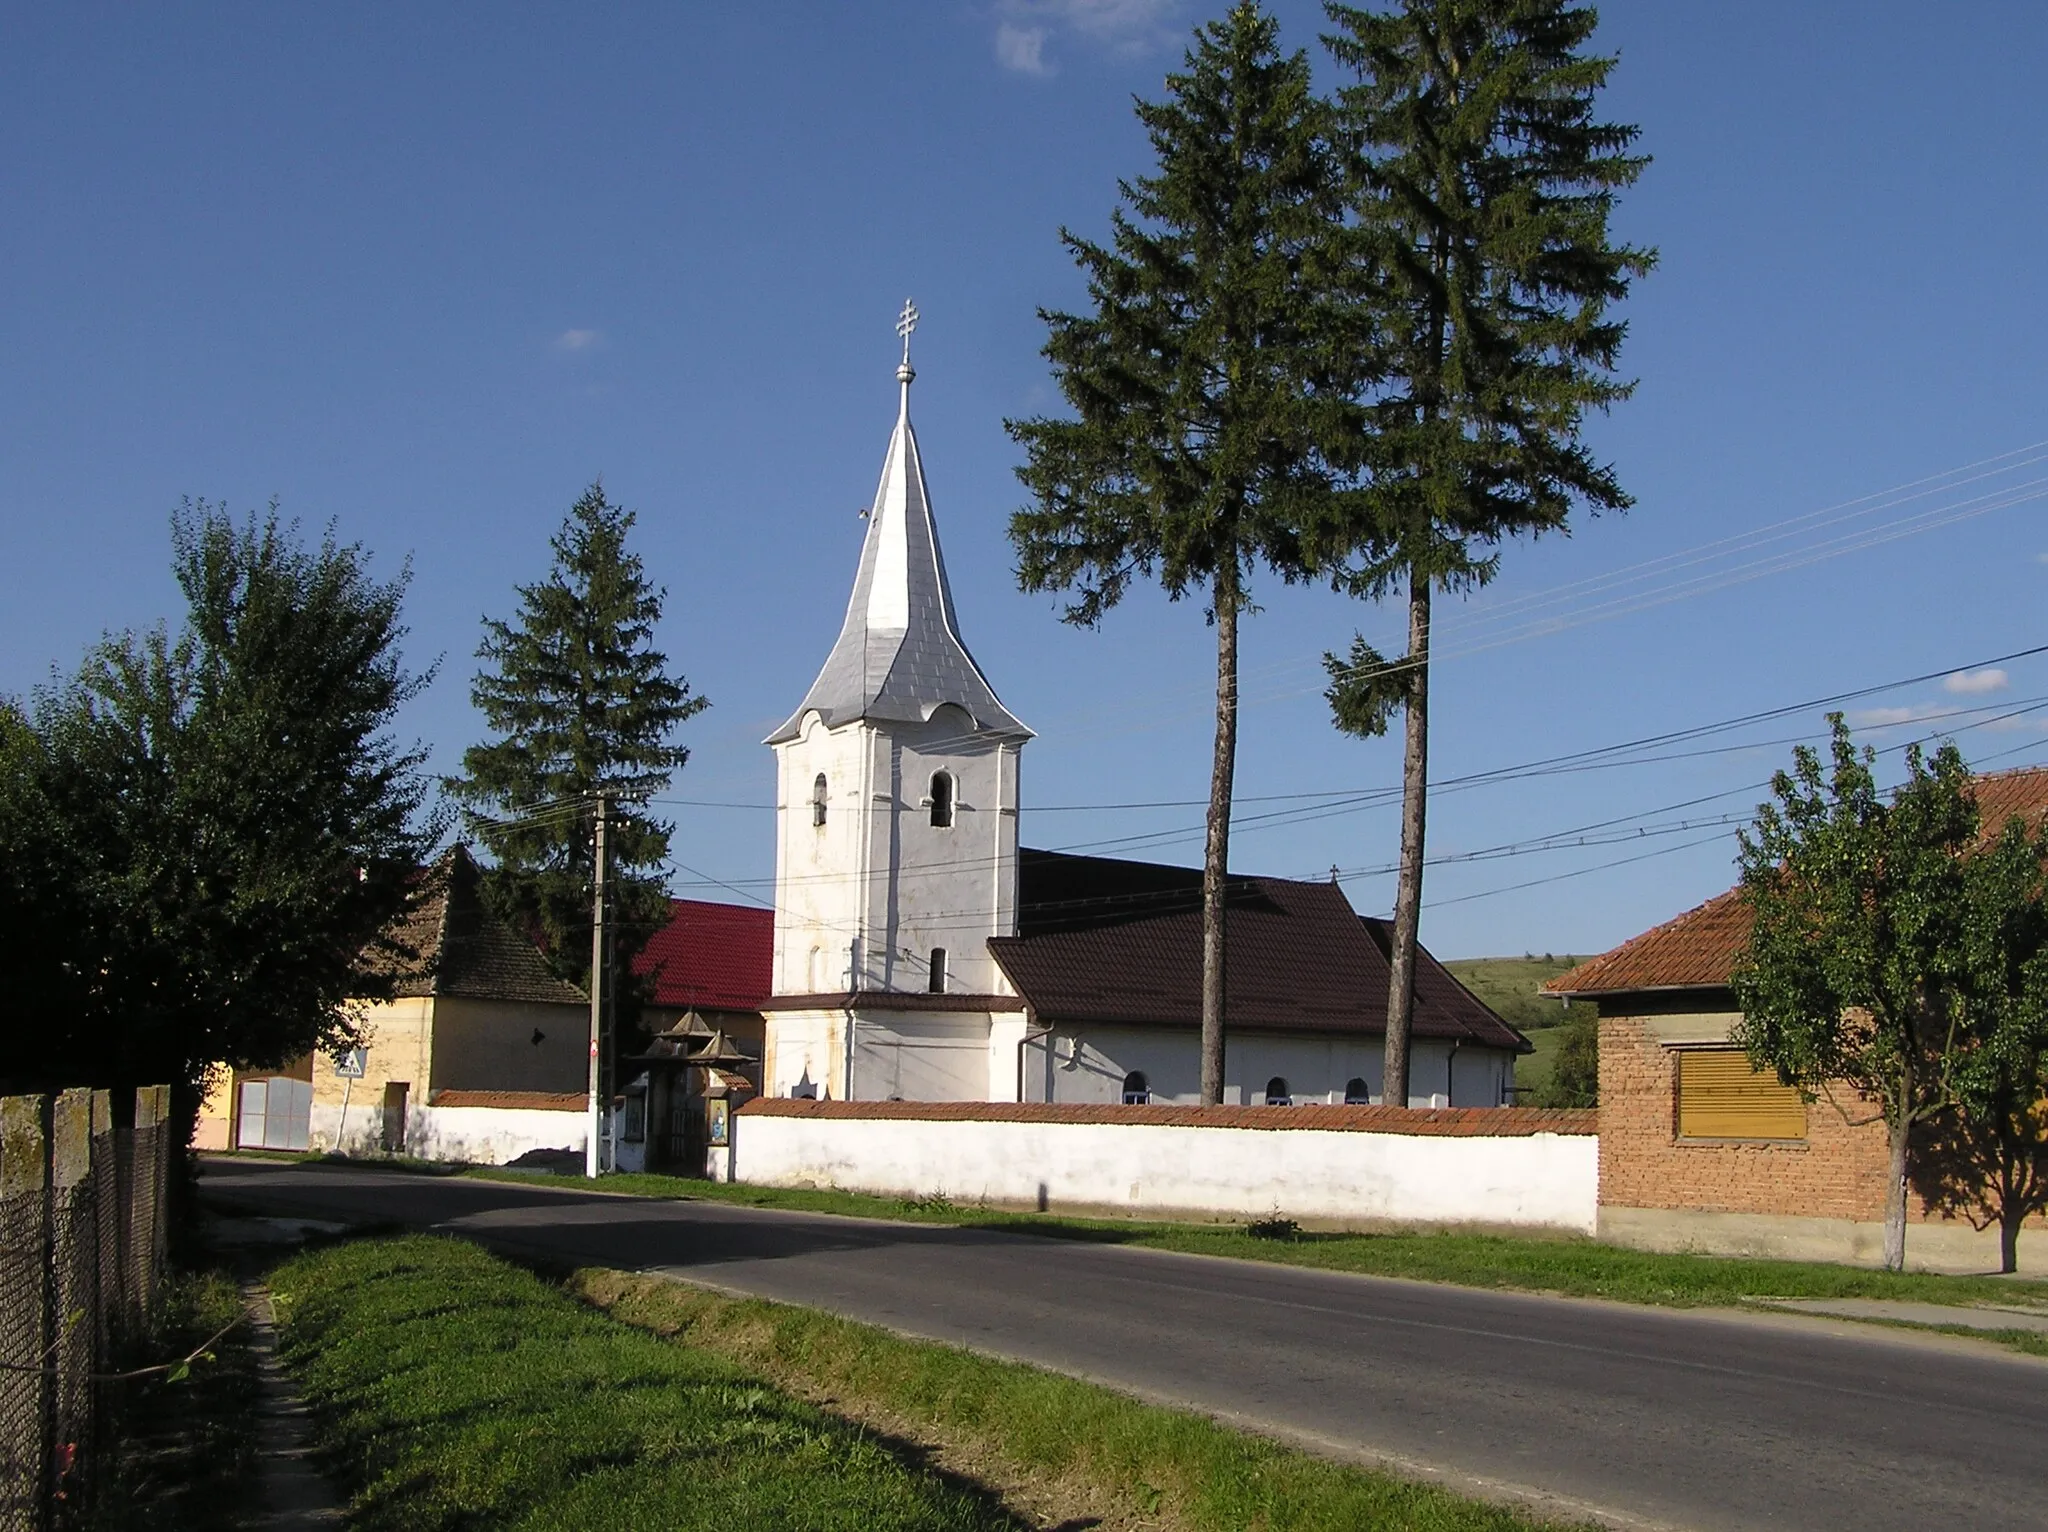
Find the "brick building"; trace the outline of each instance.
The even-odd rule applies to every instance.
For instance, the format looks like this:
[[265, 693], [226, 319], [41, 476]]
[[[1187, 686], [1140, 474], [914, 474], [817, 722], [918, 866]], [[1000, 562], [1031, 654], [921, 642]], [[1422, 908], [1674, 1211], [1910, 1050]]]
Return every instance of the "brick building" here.
[[[1545, 992], [1597, 1002], [1600, 1013], [1600, 1237], [1640, 1247], [1877, 1263], [1881, 1256], [1887, 1165], [1886, 1131], [1865, 1102], [1844, 1087], [1808, 1105], [1769, 1073], [1758, 1074], [1729, 1039], [1739, 1015], [1730, 980], [1749, 933], [1749, 913], [1733, 889], [1558, 977]], [[1997, 1233], [1934, 1214], [1909, 1197], [1908, 1260], [1915, 1266], [1957, 1270], [1997, 1270]], [[2048, 769], [2032, 768], [1977, 778], [1976, 787], [1987, 838], [2016, 814], [2035, 818], [2048, 811]], [[2037, 1222], [2021, 1237], [2021, 1269], [2048, 1270], [2048, 1227]]]

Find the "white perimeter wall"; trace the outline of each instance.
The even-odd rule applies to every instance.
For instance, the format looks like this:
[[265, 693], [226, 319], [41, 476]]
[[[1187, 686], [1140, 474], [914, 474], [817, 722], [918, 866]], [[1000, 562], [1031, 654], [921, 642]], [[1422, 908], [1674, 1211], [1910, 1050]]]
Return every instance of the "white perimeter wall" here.
[[[534, 1149], [565, 1149], [583, 1153], [587, 1138], [587, 1117], [579, 1111], [498, 1108], [413, 1106], [408, 1109], [405, 1154], [418, 1158], [500, 1166]], [[339, 1107], [314, 1105], [309, 1140], [312, 1149], [366, 1155], [382, 1152], [382, 1102], [352, 1101], [344, 1124]]]
[[1270, 1130], [1174, 1125], [820, 1118], [741, 1114], [734, 1119], [733, 1179], [753, 1184], [828, 1187], [914, 1197], [942, 1194], [958, 1202], [1076, 1204], [1258, 1216], [1276, 1213], [1316, 1219], [1546, 1226], [1592, 1234], [1597, 1228], [1598, 1153], [1595, 1135], [1452, 1136], [1290, 1128]]

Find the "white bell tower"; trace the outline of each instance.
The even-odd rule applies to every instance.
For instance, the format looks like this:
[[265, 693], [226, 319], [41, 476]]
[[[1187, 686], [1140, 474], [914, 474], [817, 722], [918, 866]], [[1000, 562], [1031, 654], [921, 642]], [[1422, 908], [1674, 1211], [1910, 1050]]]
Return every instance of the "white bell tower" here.
[[769, 1094], [827, 1094], [836, 1099], [1012, 1099], [1022, 1007], [986, 949], [987, 938], [1016, 932], [1018, 762], [1031, 731], [1004, 708], [961, 639], [909, 410], [914, 305], [906, 303], [897, 328], [903, 339], [899, 407], [840, 636], [798, 710], [768, 738], [778, 771], [774, 995], [769, 1007], [764, 1089]]

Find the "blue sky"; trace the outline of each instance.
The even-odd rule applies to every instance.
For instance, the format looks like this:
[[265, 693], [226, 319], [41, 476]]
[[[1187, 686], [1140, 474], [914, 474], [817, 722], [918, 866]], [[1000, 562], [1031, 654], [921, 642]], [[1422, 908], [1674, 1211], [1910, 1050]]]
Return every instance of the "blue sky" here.
[[[921, 306], [914, 409], [966, 636], [1006, 702], [1041, 735], [1025, 755], [1026, 842], [1199, 860], [1214, 653], [1198, 607], [1139, 591], [1095, 633], [1062, 627], [1053, 600], [1017, 593], [1003, 524], [1020, 497], [1002, 418], [1054, 409], [1034, 309], [1081, 296], [1055, 230], [1102, 231], [1122, 177], [1146, 169], [1130, 97], [1155, 93], [1203, 9], [1164, 0], [889, 5], [0, 8], [0, 691], [27, 692], [103, 632], [173, 615], [166, 518], [184, 494], [282, 509], [413, 567], [408, 656], [442, 671], [405, 720], [449, 769], [480, 727], [466, 700], [479, 621], [546, 568], [546, 539], [592, 477], [640, 514], [639, 549], [669, 593], [663, 643], [713, 707], [687, 727], [695, 755], [674, 788], [679, 893], [765, 898], [772, 859], [770, 729], [798, 700], [835, 634], [894, 406], [892, 320], [906, 293]], [[2048, 456], [2045, 284], [2048, 11], [2036, 5], [1630, 3], [1603, 7], [1602, 43], [1623, 56], [1606, 104], [1656, 158], [1619, 222], [1664, 258], [1627, 307], [1638, 395], [1592, 429], [1638, 507], [1508, 553], [1495, 587], [1442, 613], [1432, 749], [1439, 780], [1490, 772], [1924, 674], [1850, 705], [1880, 746], [1945, 726], [1990, 767], [2048, 761], [2047, 711], [2004, 718], [2048, 694], [2048, 656], [1980, 664], [2048, 641]], [[1728, 885], [1734, 814], [1819, 716], [1813, 709], [1607, 763], [1447, 791], [1432, 803], [1432, 853], [1464, 856], [1616, 820], [1578, 844], [1432, 868], [1424, 936], [1441, 955], [1602, 949]], [[1358, 629], [1393, 648], [1401, 615], [1266, 581], [1247, 631], [1238, 867], [1301, 876], [1339, 866], [1361, 911], [1390, 905], [1398, 810], [1276, 795], [1380, 791], [1398, 782], [1398, 744], [1340, 739], [1325, 720], [1318, 656]], [[1314, 49], [1318, 10], [1277, 6], [1288, 42]]]

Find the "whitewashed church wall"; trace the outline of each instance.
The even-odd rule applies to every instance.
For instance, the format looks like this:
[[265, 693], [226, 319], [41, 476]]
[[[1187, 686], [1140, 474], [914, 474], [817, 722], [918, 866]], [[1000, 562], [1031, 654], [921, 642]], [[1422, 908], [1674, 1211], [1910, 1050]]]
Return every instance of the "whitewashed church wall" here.
[[1288, 1216], [1335, 1221], [1543, 1226], [1593, 1234], [1597, 1225], [1598, 1152], [1595, 1135], [1542, 1133], [1501, 1137], [1139, 1124], [819, 1118], [741, 1113], [736, 1119], [732, 1174], [745, 1183], [795, 1187], [828, 1187], [907, 1197], [941, 1195], [963, 1202]]
[[[873, 866], [890, 871], [874, 882], [870, 929], [875, 932], [870, 980], [878, 989], [927, 990], [933, 948], [947, 950], [945, 992], [961, 994], [1011, 994], [1012, 988], [986, 950], [986, 938], [1014, 932], [1017, 867], [1017, 748], [970, 735], [971, 719], [959, 708], [942, 706], [926, 724], [891, 726], [886, 740], [887, 775], [876, 792]], [[931, 824], [932, 777], [943, 770], [954, 778], [955, 810], [950, 828]]]
[[967, 1101], [986, 1102], [989, 1098], [989, 1017], [985, 1012], [956, 1016], [928, 1013], [863, 1014], [857, 1019], [851, 1100]]
[[[986, 937], [1014, 931], [1017, 866], [1018, 747], [971, 736], [967, 714], [948, 706], [924, 724], [854, 725], [833, 731], [811, 718], [799, 739], [778, 747], [778, 887], [775, 926], [774, 992], [787, 995], [841, 992], [857, 979], [861, 988], [928, 991], [933, 949], [946, 949], [947, 993], [1013, 993], [986, 950]], [[952, 827], [931, 825], [932, 776], [943, 769], [954, 778], [956, 808]], [[814, 824], [813, 790], [820, 773], [827, 781], [826, 824]], [[855, 940], [863, 936], [856, 973]]]
[[763, 1060], [763, 1094], [771, 1096], [822, 1095], [828, 1092], [833, 1099], [843, 1099], [843, 1011], [778, 1011], [768, 1015]]
[[[1025, 1100], [1084, 1104], [1121, 1102], [1126, 1076], [1143, 1072], [1154, 1102], [1192, 1104], [1199, 1101], [1199, 1038], [1191, 1029], [1087, 1027], [1055, 1030], [1050, 1037], [1035, 1036], [1025, 1049]], [[1273, 1078], [1284, 1078], [1296, 1102], [1343, 1103], [1349, 1079], [1363, 1077], [1375, 1102], [1383, 1084], [1383, 1044], [1378, 1038], [1244, 1032], [1226, 1037], [1224, 1104], [1260, 1105]], [[1409, 1106], [1499, 1106], [1512, 1100], [1504, 1087], [1512, 1084], [1513, 1056], [1502, 1050], [1459, 1048], [1454, 1067], [1449, 1043], [1418, 1037], [1411, 1045]]]
[[1027, 1074], [1025, 1045], [1032, 1030], [1023, 1012], [991, 1014], [987, 1044], [988, 1088], [986, 1099], [992, 1102], [1017, 1102], [1027, 1098], [1019, 1089]]
[[[773, 992], [794, 995], [842, 991], [849, 986], [852, 942], [861, 925], [860, 855], [868, 817], [862, 810], [872, 743], [870, 731], [859, 725], [829, 731], [813, 715], [797, 740], [778, 746], [777, 882]], [[827, 777], [826, 824], [814, 825], [813, 787], [820, 773]]]

